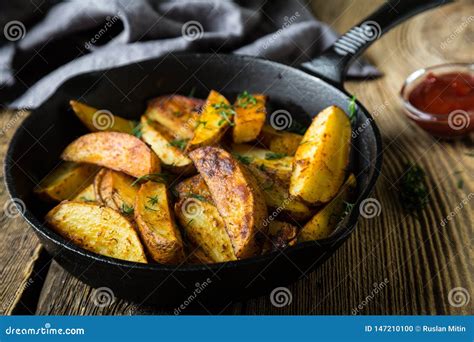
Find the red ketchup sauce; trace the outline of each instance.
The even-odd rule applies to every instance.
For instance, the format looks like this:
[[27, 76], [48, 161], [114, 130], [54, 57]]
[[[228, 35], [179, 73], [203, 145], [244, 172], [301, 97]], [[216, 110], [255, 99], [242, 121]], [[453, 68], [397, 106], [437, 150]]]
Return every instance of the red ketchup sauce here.
[[443, 74], [436, 74], [431, 73], [427, 74], [423, 80], [410, 91], [408, 98], [409, 103], [419, 110], [428, 114], [436, 114], [432, 117], [432, 121], [419, 121], [415, 120], [421, 127], [435, 135], [446, 137], [463, 135], [473, 131], [474, 125], [473, 119], [474, 113], [474, 76], [467, 73], [457, 72], [452, 72]]

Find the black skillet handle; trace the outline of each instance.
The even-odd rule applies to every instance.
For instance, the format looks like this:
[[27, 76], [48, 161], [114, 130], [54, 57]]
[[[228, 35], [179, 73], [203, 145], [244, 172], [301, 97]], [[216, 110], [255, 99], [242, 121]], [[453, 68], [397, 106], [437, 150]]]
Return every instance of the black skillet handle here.
[[307, 72], [323, 79], [339, 87], [342, 87], [347, 68], [353, 60], [359, 56], [377, 39], [382, 35], [401, 22], [425, 10], [451, 2], [453, 0], [388, 0], [382, 6], [363, 21], [351, 29], [343, 35], [331, 46], [318, 57], [301, 65], [301, 69]]

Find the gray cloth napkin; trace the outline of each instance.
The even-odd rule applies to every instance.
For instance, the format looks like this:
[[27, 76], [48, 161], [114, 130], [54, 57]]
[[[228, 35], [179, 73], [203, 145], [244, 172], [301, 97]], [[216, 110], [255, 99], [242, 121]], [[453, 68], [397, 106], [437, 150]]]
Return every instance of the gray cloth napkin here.
[[[318, 21], [311, 14], [309, 5], [303, 0], [244, 0], [238, 1], [186, 0], [164, 1], [140, 0], [74, 0], [60, 3], [52, 7], [41, 21], [30, 28], [19, 27], [19, 33], [7, 44], [0, 47], [0, 88], [16, 87], [23, 94], [9, 105], [15, 108], [35, 108], [54, 92], [59, 85], [71, 77], [81, 73], [124, 65], [160, 56], [173, 51], [217, 52], [242, 54], [262, 57], [295, 66], [316, 56], [331, 44], [339, 36], [325, 24]], [[356, 77], [379, 76], [377, 69], [363, 61], [356, 61], [349, 70], [349, 76]]]

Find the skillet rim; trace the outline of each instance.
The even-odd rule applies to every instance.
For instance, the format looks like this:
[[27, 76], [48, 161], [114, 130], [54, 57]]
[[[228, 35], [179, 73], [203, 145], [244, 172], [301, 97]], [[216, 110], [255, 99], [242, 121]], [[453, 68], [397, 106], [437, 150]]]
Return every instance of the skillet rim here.
[[[246, 259], [208, 264], [191, 264], [169, 265], [154, 263], [138, 263], [114, 258], [102, 255], [89, 251], [70, 242], [43, 223], [25, 206], [25, 211], [20, 211], [22, 217], [35, 232], [62, 249], [66, 249], [82, 257], [113, 266], [136, 269], [142, 271], [165, 271], [180, 272], [218, 270], [222, 268], [229, 268], [244, 267], [249, 264], [260, 263], [267, 263], [277, 257], [282, 253], [295, 253], [300, 250], [310, 248], [321, 248], [326, 253], [332, 248], [336, 250], [352, 233], [356, 227], [359, 215], [358, 210], [352, 209], [346, 224], [342, 226], [333, 236], [322, 240], [302, 242], [281, 251], [276, 251]], [[14, 163], [11, 156], [23, 132], [22, 127], [30, 120], [53, 98], [65, 87], [83, 77], [93, 77], [108, 71], [123, 69], [138, 63], [151, 63], [178, 55], [183, 58], [207, 58], [207, 62], [210, 58], [227, 59], [230, 63], [232, 58], [268, 64], [273, 68], [277, 68], [299, 74], [303, 78], [316, 79], [330, 87], [335, 91], [343, 93], [349, 101], [351, 94], [346, 91], [342, 84], [338, 87], [313, 74], [308, 73], [300, 69], [259, 57], [243, 55], [204, 53], [172, 52], [159, 57], [127, 64], [111, 68], [107, 68], [79, 74], [72, 77], [60, 84], [53, 93], [28, 115], [17, 128], [11, 139], [5, 156], [3, 168], [6, 188], [11, 199], [20, 198], [16, 190], [14, 178], [10, 171]], [[374, 133], [376, 153], [375, 160], [371, 162], [375, 170], [355, 202], [353, 208], [358, 208], [362, 200], [366, 199], [373, 190], [381, 170], [383, 158], [383, 152], [381, 135], [374, 119], [363, 105], [356, 100], [358, 108], [367, 118]], [[51, 256], [54, 260], [61, 252]]]

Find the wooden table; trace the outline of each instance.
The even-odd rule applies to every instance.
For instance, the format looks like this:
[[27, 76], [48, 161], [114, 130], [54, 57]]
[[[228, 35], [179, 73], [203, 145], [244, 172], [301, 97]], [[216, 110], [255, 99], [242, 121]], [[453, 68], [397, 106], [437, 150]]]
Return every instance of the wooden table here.
[[[342, 247], [319, 269], [290, 287], [293, 299], [291, 304], [282, 308], [274, 307], [267, 296], [210, 310], [215, 313], [238, 314], [350, 314], [360, 305], [359, 314], [473, 314], [473, 297], [468, 304], [459, 307], [450, 304], [449, 295], [451, 290], [462, 287], [470, 297], [474, 296], [472, 243], [473, 239], [472, 209], [474, 201], [470, 201], [461, 211], [455, 209], [465, 198], [472, 198], [474, 165], [472, 137], [453, 142], [438, 141], [407, 120], [402, 113], [398, 93], [402, 82], [409, 73], [421, 67], [447, 62], [474, 62], [474, 4], [472, 0], [451, 4], [420, 15], [390, 32], [378, 41], [368, 52], [368, 58], [384, 73], [384, 77], [373, 81], [347, 83], [347, 87], [373, 113], [382, 133], [384, 142], [384, 166], [373, 197], [381, 203], [381, 215], [371, 219], [360, 219], [358, 229]], [[101, 308], [95, 305], [91, 299], [94, 290], [72, 277], [48, 257], [27, 225], [21, 218], [10, 219], [2, 212], [0, 238], [0, 314], [106, 314], [167, 313], [159, 308], [141, 307], [119, 299], [109, 306]], [[396, 186], [405, 161], [415, 161], [426, 170], [431, 194], [431, 204], [418, 216], [408, 215], [401, 209]], [[313, 5], [316, 15], [332, 25], [342, 33], [374, 9], [376, 1], [315, 0]], [[0, 117], [0, 121], [5, 133], [0, 135], [0, 153], [3, 160], [9, 139], [26, 113], [4, 112]], [[444, 228], [440, 223], [452, 211], [458, 212]], [[1, 203], [8, 199], [3, 183], [0, 187]], [[463, 187], [457, 186], [462, 178]]]

